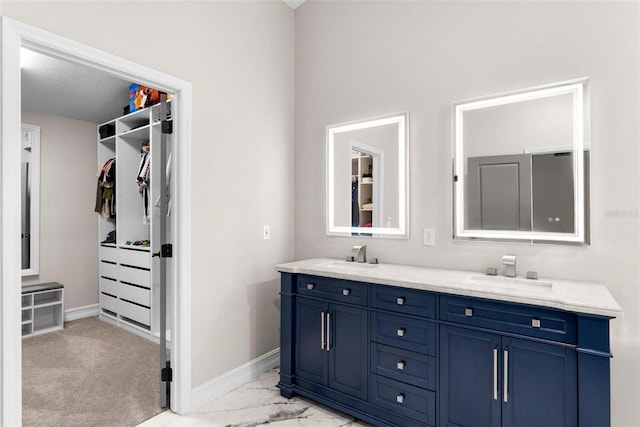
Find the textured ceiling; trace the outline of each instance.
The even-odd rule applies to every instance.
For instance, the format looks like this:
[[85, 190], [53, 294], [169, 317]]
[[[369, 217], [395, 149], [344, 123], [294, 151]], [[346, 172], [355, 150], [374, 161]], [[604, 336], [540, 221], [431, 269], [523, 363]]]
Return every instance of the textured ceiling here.
[[97, 123], [102, 123], [122, 115], [124, 106], [128, 104], [128, 89], [131, 82], [123, 81], [108, 74], [85, 66], [65, 61], [23, 49], [21, 53], [22, 73], [22, 110], [45, 113]]

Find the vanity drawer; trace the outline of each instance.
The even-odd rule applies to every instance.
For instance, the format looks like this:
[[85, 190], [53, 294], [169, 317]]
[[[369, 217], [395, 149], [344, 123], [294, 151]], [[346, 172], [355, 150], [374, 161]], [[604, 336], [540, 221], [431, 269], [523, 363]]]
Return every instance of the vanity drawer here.
[[111, 279], [100, 277], [99, 280], [99, 286], [100, 292], [108, 294], [115, 296], [117, 296], [117, 282], [115, 279]]
[[114, 263], [118, 262], [117, 261], [117, 250], [115, 247], [103, 246], [101, 245], [99, 248], [99, 259], [102, 261], [108, 261]]
[[436, 358], [434, 357], [372, 342], [371, 347], [371, 369], [372, 373], [407, 383], [419, 387], [432, 390], [435, 390], [436, 382]]
[[129, 284], [119, 283], [118, 290], [118, 298], [142, 305], [150, 308], [150, 293], [149, 289], [128, 285]]
[[122, 300], [118, 300], [118, 312], [119, 316], [129, 319], [144, 325], [149, 326], [150, 324], [150, 309], [133, 304]]
[[397, 381], [376, 375], [371, 375], [370, 381], [369, 398], [370, 403], [374, 405], [415, 420], [424, 425], [435, 426], [435, 392], [427, 390]]
[[112, 312], [117, 312], [117, 299], [114, 297], [101, 293], [100, 296], [100, 304], [101, 308], [105, 309]]
[[412, 318], [404, 316], [375, 312], [371, 312], [371, 331], [372, 341], [397, 347], [435, 357], [436, 337], [436, 324], [430, 321]]
[[429, 292], [405, 288], [380, 285], [372, 285], [371, 290], [371, 307], [408, 314], [430, 318], [435, 318], [436, 306], [436, 299], [435, 295]]
[[102, 261], [100, 261], [99, 266], [99, 276], [101, 277], [105, 277], [113, 279], [117, 279], [117, 266], [115, 263], [111, 263]]
[[150, 287], [150, 272], [149, 270], [134, 268], [123, 266], [119, 266], [118, 271], [118, 277], [120, 282], [124, 282], [148, 288]]
[[297, 293], [301, 295], [311, 296], [334, 301], [358, 305], [367, 305], [367, 284], [359, 282], [321, 277], [303, 275], [299, 277], [297, 285]]
[[513, 333], [561, 342], [575, 344], [577, 340], [577, 320], [575, 314], [561, 311], [508, 303], [496, 302], [472, 298], [449, 296], [441, 296], [440, 315], [441, 319], [456, 323], [485, 328], [497, 331]]
[[150, 251], [140, 250], [119, 248], [119, 264], [124, 265], [143, 268], [150, 268], [151, 263], [150, 258]]

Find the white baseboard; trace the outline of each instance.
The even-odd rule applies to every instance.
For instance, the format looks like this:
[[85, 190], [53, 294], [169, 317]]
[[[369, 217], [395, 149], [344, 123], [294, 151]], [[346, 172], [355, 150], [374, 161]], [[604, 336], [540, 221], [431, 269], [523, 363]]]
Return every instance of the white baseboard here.
[[280, 361], [280, 349], [277, 348], [269, 352], [208, 382], [192, 389], [191, 406], [192, 410], [199, 408], [214, 399], [228, 392], [253, 379], [265, 372], [278, 366]]
[[94, 304], [81, 307], [73, 308], [65, 310], [64, 317], [65, 322], [79, 319], [87, 317], [92, 317], [100, 315], [99, 304]]

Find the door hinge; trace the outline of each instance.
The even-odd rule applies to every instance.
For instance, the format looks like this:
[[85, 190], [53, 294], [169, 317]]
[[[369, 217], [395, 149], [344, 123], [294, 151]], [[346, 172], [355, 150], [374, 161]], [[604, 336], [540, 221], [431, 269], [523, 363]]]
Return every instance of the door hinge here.
[[159, 252], [153, 253], [152, 257], [171, 258], [172, 258], [172, 244], [163, 244], [162, 246], [161, 244], [161, 249]]
[[172, 256], [172, 244], [164, 244], [162, 245], [161, 246], [161, 256], [164, 258], [171, 258]]
[[166, 382], [172, 382], [172, 368], [168, 367], [161, 369], [161, 381]]
[[170, 119], [168, 120], [163, 120], [161, 124], [161, 129], [163, 134], [172, 134], [173, 132], [172, 120]]
[[453, 177], [453, 181], [456, 182], [458, 182], [458, 175], [454, 175]]

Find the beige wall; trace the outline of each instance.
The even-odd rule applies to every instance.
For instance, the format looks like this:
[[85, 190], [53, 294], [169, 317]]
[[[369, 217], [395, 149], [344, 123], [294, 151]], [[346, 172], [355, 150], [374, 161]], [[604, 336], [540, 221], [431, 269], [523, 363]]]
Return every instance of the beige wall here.
[[[541, 276], [605, 282], [625, 312], [625, 316], [612, 322], [612, 397], [613, 427], [636, 427], [640, 418], [640, 342], [639, 159], [639, 6], [637, 2], [387, 2], [307, 1], [296, 10], [296, 258], [347, 256], [351, 245], [367, 243], [370, 256], [379, 257], [381, 261], [482, 271], [497, 264], [504, 253], [518, 254], [518, 271], [537, 270]], [[462, 242], [452, 242], [450, 176], [451, 102], [460, 100], [590, 75], [592, 148], [591, 167], [591, 247], [578, 247]], [[324, 196], [325, 192], [325, 125], [406, 110], [410, 111], [411, 191], [411, 239], [401, 240], [325, 236]], [[436, 228], [436, 247], [424, 247], [421, 243], [422, 228]]]
[[39, 283], [53, 281], [65, 284], [65, 310], [98, 303], [98, 283], [97, 260], [98, 252], [97, 215], [93, 210], [96, 188], [96, 124], [52, 115], [22, 111], [22, 123], [41, 126], [40, 227], [40, 275], [23, 279], [22, 284]]
[[[193, 85], [192, 148], [192, 342], [192, 386], [196, 387], [277, 347], [279, 343], [278, 277], [273, 264], [293, 259], [293, 222], [294, 12], [281, 1], [213, 2], [83, 2], [44, 1], [38, 2], [2, 1], [2, 14], [9, 17], [190, 81]], [[271, 225], [271, 240], [262, 240], [263, 224]]]

